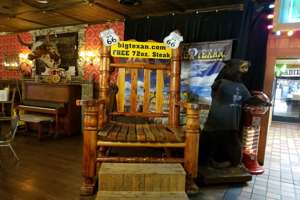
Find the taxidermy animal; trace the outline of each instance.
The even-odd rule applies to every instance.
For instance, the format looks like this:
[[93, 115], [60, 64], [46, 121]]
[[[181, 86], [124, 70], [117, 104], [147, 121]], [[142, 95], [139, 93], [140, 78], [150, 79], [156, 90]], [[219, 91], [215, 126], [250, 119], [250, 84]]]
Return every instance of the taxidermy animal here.
[[240, 125], [243, 104], [247, 99], [251, 97], [250, 93], [246, 87], [241, 81], [242, 75], [248, 71], [249, 64], [247, 61], [237, 60], [234, 59], [227, 62], [215, 80], [212, 86], [212, 104], [202, 133], [202, 137], [200, 146], [201, 160], [200, 164], [204, 162], [215, 167], [226, 167], [239, 165], [241, 161], [241, 149], [242, 147]]
[[49, 36], [49, 32], [45, 37], [44, 41], [38, 41], [34, 43], [33, 42], [29, 43], [25, 43], [18, 34], [18, 37], [17, 35], [19, 43], [27, 47], [31, 50], [31, 52], [28, 56], [29, 61], [30, 60], [34, 60], [36, 65], [36, 73], [39, 74], [45, 71], [47, 67], [50, 68], [58, 68], [59, 65], [61, 60], [57, 47], [55, 43], [50, 41]]

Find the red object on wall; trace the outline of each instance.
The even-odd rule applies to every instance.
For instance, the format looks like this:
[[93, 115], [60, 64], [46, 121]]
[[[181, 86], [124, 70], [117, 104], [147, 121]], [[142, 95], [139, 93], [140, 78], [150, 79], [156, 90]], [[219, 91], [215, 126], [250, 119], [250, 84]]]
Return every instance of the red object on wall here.
[[[23, 51], [24, 50], [28, 50], [28, 48], [24, 46], [23, 46], [19, 43], [17, 38], [17, 34], [13, 34], [9, 35], [6, 35], [0, 36], [0, 78], [7, 79], [18, 79], [22, 76], [20, 70], [9, 70], [5, 69], [4, 64], [3, 66], [5, 56], [12, 57], [19, 56], [19, 53]], [[26, 42], [30, 42], [32, 40], [32, 36], [29, 32], [25, 32], [19, 34], [22, 39]]]

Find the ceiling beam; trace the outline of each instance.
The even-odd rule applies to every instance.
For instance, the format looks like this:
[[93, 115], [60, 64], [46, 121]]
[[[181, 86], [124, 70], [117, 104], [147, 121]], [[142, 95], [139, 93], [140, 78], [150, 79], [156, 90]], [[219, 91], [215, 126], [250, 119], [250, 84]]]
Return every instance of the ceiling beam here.
[[6, 23], [4, 24], [0, 22], [0, 26], [7, 27], [8, 29], [13, 31], [13, 32], [17, 31], [21, 31], [22, 30], [15, 27], [16, 26], [11, 26]]
[[[232, 4], [228, 5], [217, 6], [205, 7], [185, 10], [184, 12], [172, 12], [175, 14], [185, 14], [197, 12], [200, 13], [209, 12], [220, 11], [224, 11], [229, 10], [227, 11], [241, 10], [241, 12], [244, 8], [243, 4]], [[148, 16], [164, 16], [172, 14], [169, 12], [160, 12], [158, 13], [153, 13], [150, 15], [144, 15], [146, 14], [140, 15], [136, 15], [129, 18], [135, 19], [138, 18], [142, 18]]]
[[53, 13], [57, 13], [57, 14], [70, 19], [77, 21], [80, 23], [88, 23], [88, 21], [83, 20], [73, 16], [71, 16], [59, 11], [52, 11]]
[[[24, 3], [34, 8], [45, 11], [50, 11], [59, 9], [63, 9], [67, 8], [80, 4], [86, 4], [86, 1], [82, 0], [74, 2], [65, 3], [48, 5], [47, 4], [39, 6], [38, 5], [40, 4], [36, 3], [31, 2], [33, 1], [27, 0], [23, 0]], [[28, 11], [31, 12], [33, 11]]]
[[167, 3], [171, 6], [177, 11], [181, 12], [185, 12], [186, 9], [173, 0], [167, 0]]
[[43, 26], [49, 27], [49, 25], [39, 22], [33, 20], [27, 19], [24, 18], [19, 16], [15, 16], [15, 18], [28, 22]]
[[10, 33], [12, 29], [14, 31], [19, 31], [21, 30], [14, 28], [16, 27], [9, 26], [5, 24], [2, 24], [0, 21], [0, 29], [2, 29], [2, 27], [7, 28], [9, 31], [10, 29]]
[[116, 14], [124, 16], [125, 18], [128, 17], [129, 17], [129, 16], [123, 13], [109, 7], [108, 7], [97, 1], [98, 2], [94, 2], [93, 4], [99, 7], [110, 11]]
[[227, 5], [211, 6], [207, 7], [189, 10], [185, 11], [188, 13], [198, 11], [199, 13], [212, 12], [217, 11], [215, 12], [222, 11], [231, 11], [238, 10], [243, 11], [244, 9], [244, 5], [242, 4], [231, 4]]

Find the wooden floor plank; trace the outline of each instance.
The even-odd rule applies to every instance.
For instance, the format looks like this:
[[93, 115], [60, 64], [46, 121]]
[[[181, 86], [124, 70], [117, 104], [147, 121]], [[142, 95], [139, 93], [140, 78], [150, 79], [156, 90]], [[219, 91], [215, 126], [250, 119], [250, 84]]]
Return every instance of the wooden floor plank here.
[[[81, 180], [80, 171], [81, 173], [82, 151], [82, 138], [81, 133], [73, 137], [60, 138], [56, 139], [50, 138], [45, 138], [41, 141], [38, 140], [30, 134], [23, 135], [18, 133], [15, 139], [13, 146], [20, 159], [19, 163], [16, 162], [9, 148], [0, 148], [0, 200], [11, 200], [15, 199], [20, 200], [63, 200], [67, 199], [74, 200], [80, 199], [79, 191]], [[91, 200], [95, 198], [95, 196], [83, 198], [81, 200]]]

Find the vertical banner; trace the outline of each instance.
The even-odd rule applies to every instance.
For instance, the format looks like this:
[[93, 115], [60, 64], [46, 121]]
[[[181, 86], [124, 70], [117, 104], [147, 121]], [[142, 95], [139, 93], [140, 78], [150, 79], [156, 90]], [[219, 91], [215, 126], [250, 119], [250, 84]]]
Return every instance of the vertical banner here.
[[183, 51], [183, 57], [181, 67], [181, 91], [182, 99], [186, 99], [193, 102], [198, 101], [211, 102], [211, 86], [224, 65], [223, 61], [231, 59], [232, 45], [232, 40], [226, 40], [224, 41], [208, 42], [194, 43], [184, 44]]

